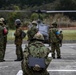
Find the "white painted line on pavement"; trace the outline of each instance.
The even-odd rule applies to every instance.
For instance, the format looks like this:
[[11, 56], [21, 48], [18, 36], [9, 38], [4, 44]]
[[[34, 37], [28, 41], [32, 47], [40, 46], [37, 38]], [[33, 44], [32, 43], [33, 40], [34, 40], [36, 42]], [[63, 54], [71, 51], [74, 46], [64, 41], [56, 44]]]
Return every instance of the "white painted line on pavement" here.
[[[56, 71], [61, 72], [76, 72], [76, 70], [46, 70], [49, 72], [58, 72]], [[21, 70], [20, 69], [16, 75], [23, 75], [23, 71]]]
[[65, 72], [63, 71], [68, 72], [76, 72], [76, 70], [46, 70], [50, 72], [51, 71], [56, 72], [54, 71], [58, 71]]
[[21, 70], [20, 69], [16, 75], [23, 75], [23, 71]]

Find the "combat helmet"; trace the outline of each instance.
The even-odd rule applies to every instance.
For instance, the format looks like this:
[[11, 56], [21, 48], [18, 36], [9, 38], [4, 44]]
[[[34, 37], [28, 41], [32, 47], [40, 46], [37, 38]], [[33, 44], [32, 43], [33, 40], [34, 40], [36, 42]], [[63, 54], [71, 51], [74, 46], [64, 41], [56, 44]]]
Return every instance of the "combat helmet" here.
[[41, 23], [42, 22], [39, 18], [37, 21], [37, 23]]
[[35, 34], [33, 38], [36, 39], [40, 40], [44, 40], [44, 39], [43, 35], [39, 32]]
[[36, 21], [32, 21], [33, 26], [34, 25], [37, 25], [37, 22]]
[[53, 27], [57, 27], [57, 23], [55, 22], [52, 23]]
[[0, 18], [2, 20], [3, 24], [7, 25], [6, 24], [6, 20], [2, 17], [3, 18]]
[[21, 20], [20, 19], [16, 19], [15, 21], [15, 25], [21, 25]]
[[0, 24], [3, 24], [3, 22], [1, 18], [0, 19]]
[[2, 21], [6, 20], [2, 17], [3, 18], [0, 18]]

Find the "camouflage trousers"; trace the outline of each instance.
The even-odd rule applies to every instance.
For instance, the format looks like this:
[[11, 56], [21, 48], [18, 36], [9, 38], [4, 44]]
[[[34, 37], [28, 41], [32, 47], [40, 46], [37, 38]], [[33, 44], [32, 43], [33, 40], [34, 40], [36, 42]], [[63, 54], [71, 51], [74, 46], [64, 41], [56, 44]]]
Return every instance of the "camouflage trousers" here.
[[61, 53], [60, 49], [59, 44], [58, 42], [54, 43], [51, 43], [51, 47], [52, 53], [52, 57], [55, 57], [55, 50], [57, 54], [57, 57], [61, 57]]
[[3, 55], [3, 59], [5, 57], [6, 45], [6, 43], [4, 43], [4, 48]]
[[4, 59], [4, 55], [3, 57], [4, 50], [3, 46], [4, 45], [0, 46], [0, 61], [3, 61]]
[[16, 45], [16, 51], [17, 59], [23, 59], [23, 53], [21, 45]]

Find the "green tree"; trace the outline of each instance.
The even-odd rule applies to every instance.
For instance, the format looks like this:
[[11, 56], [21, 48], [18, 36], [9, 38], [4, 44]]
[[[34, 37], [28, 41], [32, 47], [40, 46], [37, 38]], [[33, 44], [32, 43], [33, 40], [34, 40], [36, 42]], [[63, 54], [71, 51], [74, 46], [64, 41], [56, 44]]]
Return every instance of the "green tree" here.
[[[15, 27], [14, 24], [15, 19], [20, 18], [20, 13], [18, 12], [10, 12], [8, 16], [9, 16], [8, 19], [9, 27], [12, 29]], [[13, 5], [14, 9], [15, 10], [19, 10], [19, 7], [15, 5], [14, 7]]]

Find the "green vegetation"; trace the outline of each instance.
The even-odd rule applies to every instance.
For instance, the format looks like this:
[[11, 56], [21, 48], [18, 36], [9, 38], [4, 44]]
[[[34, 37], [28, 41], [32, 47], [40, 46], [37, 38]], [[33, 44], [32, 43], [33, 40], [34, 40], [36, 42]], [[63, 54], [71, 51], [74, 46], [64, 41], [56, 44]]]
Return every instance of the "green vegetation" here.
[[14, 34], [15, 30], [9, 30], [7, 37], [8, 40], [14, 40]]
[[[76, 40], [76, 30], [63, 30], [63, 36], [64, 36], [63, 40]], [[8, 40], [14, 40], [14, 32], [16, 31], [13, 30], [9, 30], [8, 36]], [[28, 39], [27, 35], [24, 39], [25, 40], [27, 40]], [[27, 32], [27, 30], [24, 31]]]
[[76, 40], [76, 30], [63, 30], [63, 36], [64, 36], [63, 40]]
[[[76, 12], [62, 13], [56, 13], [46, 14], [40, 13], [42, 14], [32, 13], [32, 11], [36, 10], [40, 10], [38, 9], [43, 10], [76, 10], [75, 6], [76, 8], [76, 0], [0, 0], [0, 10], [24, 10], [27, 12], [4, 12], [6, 11], [0, 12], [0, 17], [4, 17], [7, 22], [7, 24], [8, 24], [10, 29], [15, 29], [14, 24], [15, 19], [20, 18], [23, 24], [24, 23], [27, 21], [30, 21], [38, 19], [40, 17], [45, 23], [45, 21], [49, 23], [53, 20], [57, 21], [58, 19], [59, 22], [63, 22], [62, 21], [67, 24], [68, 22], [68, 25], [70, 21], [76, 21]], [[49, 21], [50, 22], [47, 21], [48, 19]], [[66, 20], [67, 18], [67, 22]]]
[[[13, 41], [14, 39], [14, 34], [15, 30], [9, 30], [9, 32], [7, 36], [7, 40], [9, 40]], [[26, 40], [27, 40], [27, 36], [23, 39]], [[26, 30], [23, 32], [27, 32], [27, 30]]]

